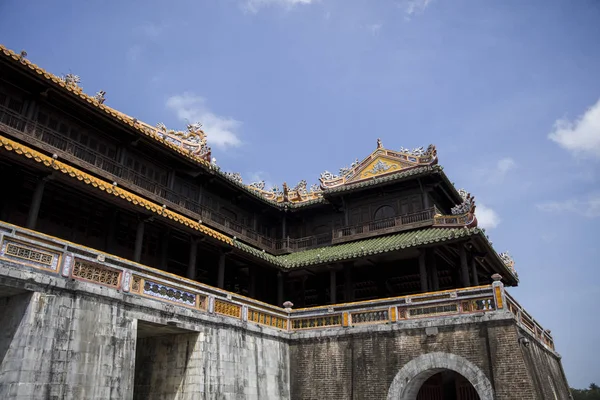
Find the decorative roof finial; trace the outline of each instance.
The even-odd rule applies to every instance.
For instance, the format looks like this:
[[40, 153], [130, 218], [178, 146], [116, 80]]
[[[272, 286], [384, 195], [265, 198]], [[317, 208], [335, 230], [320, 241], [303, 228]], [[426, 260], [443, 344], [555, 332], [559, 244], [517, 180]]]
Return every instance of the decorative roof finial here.
[[377, 147], [378, 149], [383, 148], [383, 146], [380, 138], [378, 138], [377, 141]]
[[454, 207], [452, 207], [451, 211], [452, 215], [458, 215], [470, 213], [475, 213], [475, 200], [473, 196], [464, 189], [459, 189], [458, 192], [464, 201], [460, 204], [459, 204]]
[[78, 87], [81, 80], [79, 76], [71, 73], [65, 75], [62, 79], [64, 81], [67, 86], [71, 86]]
[[106, 92], [102, 90], [99, 90], [92, 98], [100, 104], [102, 104], [106, 101], [105, 96]]

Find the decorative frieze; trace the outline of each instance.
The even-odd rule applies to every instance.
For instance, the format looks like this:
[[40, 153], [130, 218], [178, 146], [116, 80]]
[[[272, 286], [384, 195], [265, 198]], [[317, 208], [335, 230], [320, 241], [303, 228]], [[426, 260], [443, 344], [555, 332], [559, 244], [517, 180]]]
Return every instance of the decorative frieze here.
[[78, 279], [100, 284], [106, 286], [114, 288], [118, 288], [120, 283], [121, 271], [116, 270], [100, 265], [87, 262], [79, 259], [75, 259], [72, 271], [71, 276]]
[[22, 264], [50, 271], [57, 272], [61, 257], [60, 253], [51, 251], [46, 249], [42, 249], [35, 246], [7, 239], [4, 240], [0, 249], [0, 256]]
[[341, 314], [333, 315], [313, 317], [309, 317], [293, 319], [291, 321], [293, 329], [298, 329], [321, 328], [335, 326], [341, 326], [342, 318]]
[[281, 329], [287, 329], [287, 318], [277, 316], [260, 311], [249, 308], [248, 311], [248, 321], [254, 322], [263, 325], [274, 327]]
[[194, 307], [198, 307], [196, 294], [184, 291], [173, 287], [150, 281], [145, 280], [143, 290], [144, 295], [157, 298], [184, 305]]
[[237, 318], [241, 318], [241, 306], [231, 303], [216, 299], [215, 298], [214, 305], [214, 312], [218, 314], [230, 316]]
[[389, 316], [389, 312], [388, 308], [383, 310], [372, 310], [359, 312], [355, 312], [351, 314], [351, 319], [353, 324], [367, 324], [383, 322], [387, 322], [390, 320]]
[[140, 276], [134, 275], [133, 275], [132, 279], [131, 288], [131, 292], [136, 293], [140, 293], [141, 287], [142, 278]]
[[445, 315], [459, 313], [458, 304], [454, 303], [450, 303], [452, 304], [447, 304], [430, 306], [426, 307], [412, 308], [408, 310], [408, 317], [410, 318], [427, 317], [437, 315]]

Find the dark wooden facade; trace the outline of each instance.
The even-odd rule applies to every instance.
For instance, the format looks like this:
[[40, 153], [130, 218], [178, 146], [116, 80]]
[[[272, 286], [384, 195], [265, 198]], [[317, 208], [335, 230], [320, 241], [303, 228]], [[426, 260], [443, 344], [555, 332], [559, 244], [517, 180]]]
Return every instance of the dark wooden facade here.
[[[3, 58], [0, 64], [0, 134], [61, 161], [188, 217], [228, 236], [273, 255], [280, 255], [432, 226], [436, 212], [447, 214], [460, 200], [454, 189], [436, 173], [345, 192], [325, 193], [323, 201], [304, 206], [287, 207], [269, 202], [228, 179], [224, 175], [174, 151], [153, 139], [142, 135], [91, 104], [58, 87], [18, 62]], [[25, 158], [4, 151], [0, 157], [0, 166], [6, 192], [0, 199], [2, 220], [69, 240], [176, 274], [272, 303], [291, 300], [297, 307], [385, 297], [487, 283], [493, 270], [484, 268], [475, 262], [476, 253], [467, 242], [406, 249], [340, 263], [289, 270], [279, 268], [260, 258], [204, 236], [175, 222], [144, 213], [121, 199], [92, 192], [84, 182], [74, 183]], [[430, 272], [423, 280], [423, 267]]]

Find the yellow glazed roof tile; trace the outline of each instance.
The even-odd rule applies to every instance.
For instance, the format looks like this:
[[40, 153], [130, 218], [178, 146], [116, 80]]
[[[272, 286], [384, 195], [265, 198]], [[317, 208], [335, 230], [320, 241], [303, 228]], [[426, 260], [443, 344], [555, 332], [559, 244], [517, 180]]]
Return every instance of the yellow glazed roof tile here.
[[83, 182], [88, 185], [125, 200], [137, 206], [142, 207], [154, 213], [175, 221], [198, 231], [206, 235], [233, 246], [233, 240], [229, 237], [203, 225], [189, 218], [167, 209], [162, 206], [141, 197], [124, 189], [120, 188], [80, 170], [30, 148], [0, 135], [0, 147], [26, 157], [71, 177]]

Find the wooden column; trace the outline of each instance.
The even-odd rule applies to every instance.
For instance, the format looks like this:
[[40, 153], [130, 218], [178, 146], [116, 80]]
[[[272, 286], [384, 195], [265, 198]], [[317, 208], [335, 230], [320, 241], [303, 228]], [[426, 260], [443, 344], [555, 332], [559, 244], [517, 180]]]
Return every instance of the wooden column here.
[[282, 239], [285, 239], [287, 236], [287, 219], [285, 215], [282, 220]]
[[477, 262], [475, 257], [473, 256], [471, 259], [471, 267], [473, 284], [474, 286], [478, 286], [479, 284], [479, 282], [477, 270]]
[[141, 219], [139, 219], [136, 232], [136, 239], [135, 244], [133, 261], [139, 263], [141, 259], [143, 240], [144, 236], [145, 224], [145, 220]]
[[111, 214], [108, 228], [106, 233], [105, 242], [105, 252], [113, 254], [115, 251], [114, 246], [117, 233], [118, 219], [119, 210], [114, 210]]
[[426, 251], [422, 250], [419, 256], [419, 270], [421, 289], [422, 292], [426, 292], [429, 290], [428, 287], [427, 264], [426, 266]]
[[175, 181], [175, 177], [176, 175], [175, 170], [172, 170], [168, 172], [167, 183], [168, 188], [172, 190], [173, 190]]
[[277, 274], [277, 305], [281, 307], [283, 305], [284, 299], [284, 275], [280, 270]]
[[34, 190], [31, 203], [30, 205], [26, 227], [33, 230], [36, 228], [40, 207], [44, 192], [46, 182], [49, 178], [45, 177], [39, 179]]
[[161, 235], [160, 257], [159, 264], [159, 268], [166, 271], [168, 264], [168, 250], [170, 234], [170, 229], [166, 227]]
[[349, 226], [349, 214], [346, 203], [344, 197], [341, 197], [343, 210], [344, 214], [344, 226]]
[[463, 287], [470, 287], [469, 271], [467, 259], [467, 253], [464, 244], [460, 244], [459, 250], [460, 258], [460, 268], [461, 282]]
[[428, 259], [429, 259], [429, 275], [430, 281], [429, 290], [435, 291], [439, 290], [439, 280], [437, 267], [435, 253], [434, 251], [430, 251]]
[[255, 267], [251, 266], [249, 268], [249, 287], [248, 291], [251, 298], [256, 298], [256, 274], [257, 272]]
[[224, 288], [225, 278], [225, 268], [226, 254], [224, 253], [219, 254], [218, 268], [217, 287], [222, 289]]
[[424, 190], [422, 193], [423, 199], [423, 205], [424, 209], [428, 209], [430, 207], [429, 194], [428, 190]]
[[355, 297], [355, 291], [353, 279], [352, 274], [352, 263], [345, 263], [344, 267], [345, 287], [345, 302], [353, 301]]
[[197, 256], [197, 252], [198, 244], [196, 238], [192, 237], [191, 236], [190, 245], [189, 260], [186, 275], [187, 278], [194, 280], [196, 279], [196, 270]]
[[330, 304], [336, 304], [337, 300], [337, 272], [335, 269], [331, 269], [330, 272]]

